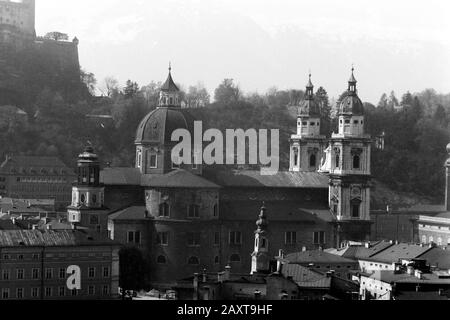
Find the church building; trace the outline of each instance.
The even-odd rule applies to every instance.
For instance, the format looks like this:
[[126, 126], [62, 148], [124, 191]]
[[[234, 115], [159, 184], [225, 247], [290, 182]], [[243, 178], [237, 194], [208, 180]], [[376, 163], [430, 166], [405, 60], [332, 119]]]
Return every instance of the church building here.
[[[180, 90], [174, 82], [171, 67], [168, 77], [161, 89], [158, 107], [145, 117], [137, 129], [136, 140], [136, 162], [134, 168], [104, 168], [97, 179], [97, 161], [90, 149], [80, 159], [79, 182], [74, 187], [74, 200], [69, 212], [73, 214], [73, 222], [80, 227], [97, 228], [101, 233], [106, 227], [111, 238], [125, 245], [139, 248], [149, 260], [151, 286], [162, 289], [173, 287], [178, 280], [200, 272], [219, 272], [229, 265], [237, 273], [259, 272], [268, 269], [272, 259], [282, 250], [287, 254], [307, 250], [335, 247], [347, 240], [366, 240], [369, 235], [364, 227], [369, 220], [370, 181], [370, 140], [363, 132], [364, 121], [363, 106], [356, 93], [356, 81], [350, 81], [349, 91], [340, 108], [341, 130], [329, 140], [320, 135], [320, 109], [315, 101], [311, 77], [307, 87], [307, 93], [299, 109], [297, 134], [292, 137], [290, 170], [282, 171], [272, 176], [264, 176], [257, 171], [210, 167], [193, 163], [178, 165], [172, 162], [171, 152], [176, 144], [170, 140], [175, 129], [186, 129], [193, 134], [194, 118], [187, 110], [181, 108]], [[108, 214], [106, 223], [104, 212], [106, 206]], [[268, 219], [266, 210], [272, 213]], [[255, 234], [255, 220], [258, 228]]]

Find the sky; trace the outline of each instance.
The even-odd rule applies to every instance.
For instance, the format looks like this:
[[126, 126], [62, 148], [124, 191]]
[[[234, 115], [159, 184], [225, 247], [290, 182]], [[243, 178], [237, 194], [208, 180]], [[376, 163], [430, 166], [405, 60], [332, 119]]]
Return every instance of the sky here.
[[104, 87], [104, 77], [113, 76], [123, 83], [130, 78], [142, 86], [154, 81], [165, 81], [169, 62], [172, 62], [174, 80], [185, 88], [201, 83], [213, 94], [215, 88], [226, 78], [234, 79], [245, 92], [265, 93], [269, 88], [288, 89], [304, 89], [310, 70], [316, 87], [323, 86], [331, 97], [336, 97], [346, 89], [353, 63], [361, 99], [376, 104], [383, 93], [396, 92], [399, 97], [408, 91], [415, 93], [431, 87], [440, 93], [450, 93], [450, 0], [408, 1], [402, 0], [165, 0], [36, 0], [36, 28], [39, 36], [51, 31], [60, 31], [79, 38], [80, 65], [97, 76], [99, 90]]

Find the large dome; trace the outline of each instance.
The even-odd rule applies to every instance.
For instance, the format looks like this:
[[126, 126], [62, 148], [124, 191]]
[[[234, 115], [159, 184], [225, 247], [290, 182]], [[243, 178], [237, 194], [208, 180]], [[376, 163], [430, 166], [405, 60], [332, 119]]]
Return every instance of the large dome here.
[[362, 102], [358, 96], [349, 92], [343, 99], [339, 107], [339, 114], [358, 116], [364, 116], [364, 106]]
[[138, 144], [157, 143], [162, 145], [169, 144], [174, 144], [171, 140], [172, 134], [176, 129], [187, 129], [192, 135], [194, 126], [194, 119], [188, 112], [178, 108], [158, 108], [150, 113], [143, 119], [138, 128], [135, 143]]

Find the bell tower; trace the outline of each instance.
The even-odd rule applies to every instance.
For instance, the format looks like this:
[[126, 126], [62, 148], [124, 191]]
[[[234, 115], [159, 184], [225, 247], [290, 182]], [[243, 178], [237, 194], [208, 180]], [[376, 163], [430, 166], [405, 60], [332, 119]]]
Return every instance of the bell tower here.
[[104, 187], [100, 182], [100, 163], [97, 154], [95, 154], [92, 146], [87, 146], [82, 154], [79, 155], [77, 163], [77, 182], [73, 185], [72, 192], [72, 203], [68, 210], [68, 221], [72, 224], [74, 228], [78, 227], [91, 229], [103, 234], [107, 235], [107, 212], [104, 206]]
[[181, 108], [180, 91], [178, 87], [175, 83], [173, 79], [171, 74], [172, 68], [171, 63], [169, 63], [169, 73], [168, 77], [166, 81], [161, 88], [160, 95], [159, 104], [158, 108], [164, 107]]
[[268, 232], [267, 210], [264, 203], [257, 222], [257, 229], [255, 232], [255, 244], [254, 251], [252, 255], [252, 261], [251, 274], [260, 273], [268, 273], [270, 269], [269, 247]]
[[354, 76], [354, 68], [350, 79], [347, 93], [339, 106], [339, 132], [332, 135], [329, 148], [326, 150], [327, 160], [321, 171], [328, 173], [330, 179], [329, 200], [330, 208], [336, 217], [338, 238], [337, 245], [339, 246], [342, 241], [367, 241], [370, 234], [371, 220], [370, 216], [371, 146], [372, 140], [370, 136], [365, 134], [364, 129], [365, 118], [364, 113], [364, 106], [357, 93], [357, 82]]
[[300, 103], [297, 121], [297, 133], [291, 137], [290, 164], [290, 172], [314, 172], [318, 170], [320, 165], [320, 160], [323, 153], [326, 137], [321, 135], [321, 117], [320, 108], [314, 97], [314, 87], [311, 80], [311, 73], [309, 76], [309, 81], [306, 87], [305, 99]]

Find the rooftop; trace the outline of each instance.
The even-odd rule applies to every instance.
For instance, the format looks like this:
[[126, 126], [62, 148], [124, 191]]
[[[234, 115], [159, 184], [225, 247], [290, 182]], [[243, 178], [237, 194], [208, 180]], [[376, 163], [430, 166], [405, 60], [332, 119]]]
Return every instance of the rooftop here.
[[115, 246], [120, 244], [101, 236], [97, 233], [79, 230], [50, 231], [32, 230], [13, 230], [9, 231], [0, 231], [0, 247], [6, 248], [23, 247], [64, 247], [87, 246]]
[[127, 208], [114, 213], [110, 215], [109, 214], [109, 219], [114, 220], [142, 220], [146, 219], [146, 207], [144, 206], [133, 206], [128, 208]]
[[403, 259], [407, 260], [408, 259], [416, 259], [424, 254], [432, 248], [428, 247], [424, 247], [419, 245], [411, 244], [399, 244], [393, 245], [388, 247], [384, 250], [374, 255], [370, 256], [367, 260], [385, 263], [391, 263], [398, 262]]
[[355, 261], [338, 256], [329, 253], [321, 250], [310, 251], [300, 252], [288, 255], [284, 258], [292, 264], [295, 263], [301, 264], [312, 263], [330, 263], [347, 264], [351, 264], [351, 265], [355, 264]]
[[299, 265], [291, 264], [287, 264], [282, 266], [282, 273], [285, 278], [292, 277], [292, 280], [297, 283], [298, 286], [304, 288], [327, 289], [331, 288], [331, 277], [327, 277], [326, 275], [319, 273], [315, 271]]

